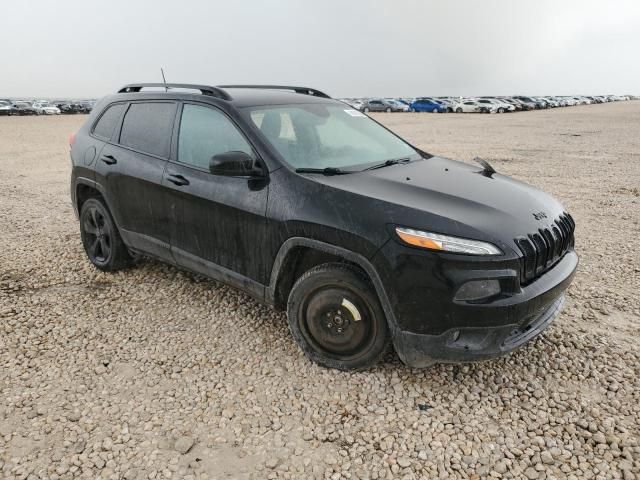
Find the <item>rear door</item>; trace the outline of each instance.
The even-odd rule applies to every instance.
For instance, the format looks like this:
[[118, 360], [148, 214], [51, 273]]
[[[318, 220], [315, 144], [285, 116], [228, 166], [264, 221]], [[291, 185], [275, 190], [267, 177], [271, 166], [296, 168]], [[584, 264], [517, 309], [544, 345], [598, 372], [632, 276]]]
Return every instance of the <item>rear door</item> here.
[[170, 212], [162, 182], [163, 174], [170, 151], [172, 132], [177, 106], [176, 102], [164, 101], [149, 101], [147, 102], [132, 102], [128, 104], [120, 126], [116, 131], [111, 142], [107, 143], [103, 149], [98, 160], [96, 169], [97, 175], [103, 177], [103, 185], [106, 185], [109, 205], [117, 223], [121, 234], [127, 245], [163, 259], [171, 259], [170, 248]]
[[231, 151], [242, 151], [256, 158], [254, 151], [246, 138], [232, 120], [221, 110], [210, 105], [194, 103], [184, 103], [181, 110], [174, 156], [167, 165], [164, 182], [170, 192], [170, 205], [176, 205], [176, 228], [172, 243], [172, 252], [177, 263], [185, 267], [223, 281], [241, 286], [259, 296], [263, 294], [262, 286], [266, 281], [267, 271], [262, 247], [265, 243], [268, 183], [266, 179], [212, 175], [209, 170], [209, 161], [214, 155]]

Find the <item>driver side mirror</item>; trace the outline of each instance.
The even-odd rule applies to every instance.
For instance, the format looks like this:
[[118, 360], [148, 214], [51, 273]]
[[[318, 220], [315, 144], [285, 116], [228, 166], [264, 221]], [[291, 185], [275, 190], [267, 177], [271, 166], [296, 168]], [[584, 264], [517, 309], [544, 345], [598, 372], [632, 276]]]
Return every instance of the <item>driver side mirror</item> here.
[[215, 155], [210, 160], [209, 165], [209, 169], [212, 174], [228, 176], [255, 176], [262, 175], [262, 169], [254, 167], [255, 159], [243, 151], [230, 151]]

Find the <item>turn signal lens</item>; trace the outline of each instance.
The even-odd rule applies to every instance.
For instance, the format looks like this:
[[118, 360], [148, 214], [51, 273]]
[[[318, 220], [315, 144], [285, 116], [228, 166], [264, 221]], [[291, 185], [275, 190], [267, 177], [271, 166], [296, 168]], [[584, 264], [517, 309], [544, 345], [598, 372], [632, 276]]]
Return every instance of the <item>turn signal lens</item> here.
[[473, 255], [499, 255], [503, 252], [497, 247], [490, 243], [469, 239], [455, 237], [407, 228], [396, 227], [396, 232], [401, 240], [410, 245], [426, 249]]

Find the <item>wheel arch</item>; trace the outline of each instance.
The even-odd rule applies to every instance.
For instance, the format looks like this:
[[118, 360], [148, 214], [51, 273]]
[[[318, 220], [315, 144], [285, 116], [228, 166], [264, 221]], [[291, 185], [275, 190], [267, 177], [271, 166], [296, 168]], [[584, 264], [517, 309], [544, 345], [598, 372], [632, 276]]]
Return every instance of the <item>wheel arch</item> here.
[[[398, 328], [394, 313], [380, 277], [371, 262], [365, 257], [353, 251], [317, 240], [301, 237], [293, 237], [285, 241], [279, 250], [272, 268], [269, 284], [265, 290], [265, 300], [278, 308], [282, 308], [286, 303], [291, 288], [297, 279], [306, 271], [322, 263], [338, 262], [352, 265], [361, 270], [366, 276], [374, 288], [384, 312], [393, 338]], [[306, 255], [311, 255], [312, 262], [306, 264], [304, 259]]]
[[73, 191], [74, 196], [73, 201], [73, 206], [77, 216], [79, 216], [82, 205], [88, 198], [100, 198], [104, 203], [108, 209], [115, 223], [117, 228], [120, 228], [113, 210], [108, 200], [104, 188], [98, 183], [90, 179], [83, 177], [78, 177], [75, 182], [75, 185]]

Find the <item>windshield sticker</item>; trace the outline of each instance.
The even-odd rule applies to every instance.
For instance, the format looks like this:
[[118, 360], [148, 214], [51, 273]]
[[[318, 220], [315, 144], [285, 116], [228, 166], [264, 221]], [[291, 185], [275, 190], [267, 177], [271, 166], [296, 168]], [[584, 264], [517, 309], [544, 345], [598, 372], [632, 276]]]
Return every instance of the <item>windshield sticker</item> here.
[[351, 109], [345, 109], [344, 111], [351, 116], [356, 117], [365, 117], [367, 116], [357, 110]]

